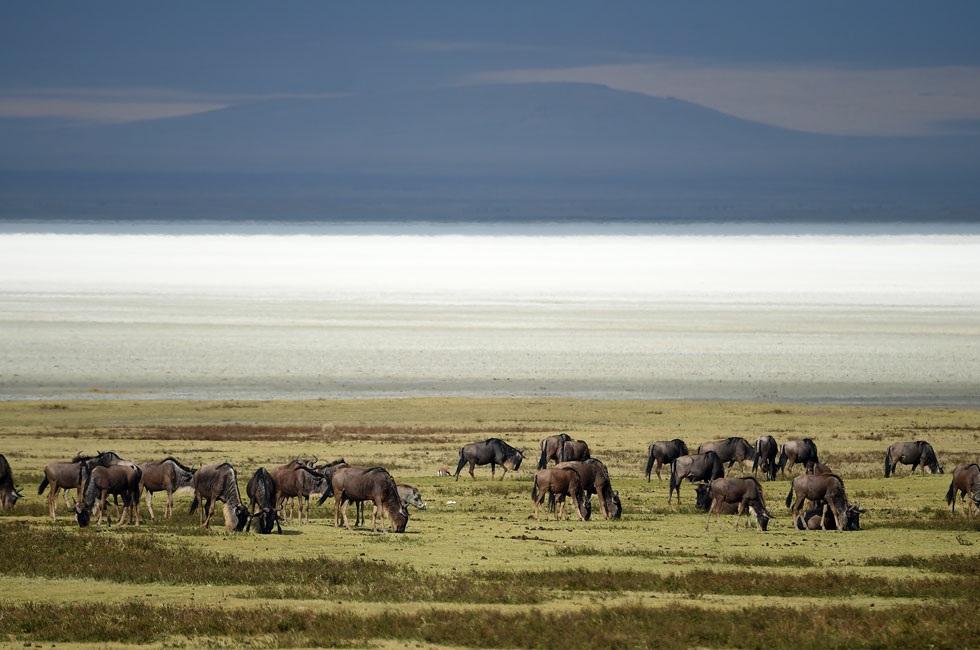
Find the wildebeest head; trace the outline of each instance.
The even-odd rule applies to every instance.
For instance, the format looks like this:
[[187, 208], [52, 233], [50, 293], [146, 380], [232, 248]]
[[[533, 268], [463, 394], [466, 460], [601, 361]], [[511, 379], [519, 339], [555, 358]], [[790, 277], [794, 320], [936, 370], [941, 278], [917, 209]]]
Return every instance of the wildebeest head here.
[[394, 532], [399, 533], [403, 533], [406, 529], [409, 518], [409, 513], [407, 507], [399, 501], [399, 505], [396, 511], [394, 508], [389, 511], [389, 515], [392, 521]]
[[768, 524], [772, 517], [770, 513], [764, 508], [750, 507], [756, 517], [760, 530], [764, 532], [767, 531]]
[[845, 531], [860, 531], [860, 515], [867, 511], [860, 508], [859, 504], [848, 504], [845, 514]]
[[267, 507], [262, 509], [251, 518], [255, 521], [255, 529], [258, 534], [269, 534], [278, 523], [280, 518], [277, 510], [272, 507]]
[[622, 506], [620, 497], [618, 491], [614, 491], [612, 497], [612, 506], [609, 513], [610, 518], [615, 519], [620, 519], [622, 515]]
[[427, 505], [416, 488], [406, 495], [408, 496], [405, 500], [406, 505], [410, 505], [422, 510], [426, 510]]
[[83, 504], [74, 503], [74, 508], [77, 522], [81, 528], [87, 527], [89, 525], [91, 517], [91, 510]]
[[0, 490], [0, 509], [5, 510], [13, 509], [18, 499], [22, 498], [23, 496], [21, 492], [17, 487]]
[[248, 508], [243, 504], [240, 503], [232, 507], [226, 503], [224, 508], [225, 520], [225, 526], [228, 531], [239, 532], [245, 531], [251, 518]]
[[707, 511], [711, 504], [710, 488], [708, 484], [704, 483], [700, 483], [695, 486], [696, 498], [696, 509], [703, 511]]
[[503, 466], [511, 471], [518, 471], [524, 458], [524, 454], [523, 450], [515, 450], [514, 454], [504, 460]]

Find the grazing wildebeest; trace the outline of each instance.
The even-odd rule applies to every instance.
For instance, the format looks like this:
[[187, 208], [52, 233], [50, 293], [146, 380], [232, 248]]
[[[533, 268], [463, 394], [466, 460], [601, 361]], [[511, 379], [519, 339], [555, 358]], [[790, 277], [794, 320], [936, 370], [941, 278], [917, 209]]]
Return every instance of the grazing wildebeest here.
[[[795, 525], [798, 530], [837, 530], [836, 520], [826, 507], [825, 502], [819, 501], [812, 504], [801, 517], [795, 520]], [[844, 531], [860, 531], [860, 515], [866, 511], [860, 508], [859, 504], [848, 504], [845, 516], [846, 523]]]
[[531, 497], [534, 508], [533, 516], [537, 519], [540, 507], [548, 495], [553, 495], [557, 501], [556, 519], [561, 519], [564, 515], [565, 498], [569, 496], [574, 500], [580, 520], [585, 521], [586, 515], [583, 482], [578, 472], [571, 468], [559, 468], [538, 470], [534, 476]]
[[915, 472], [917, 467], [921, 464], [923, 473], [927, 466], [933, 474], [943, 474], [944, 471], [931, 444], [923, 440], [918, 441], [895, 443], [889, 446], [886, 451], [884, 463], [884, 477], [889, 477], [895, 473], [898, 464], [912, 465], [911, 474]]
[[778, 465], [779, 470], [783, 475], [786, 469], [790, 469], [797, 464], [803, 464], [806, 469], [811, 469], [814, 463], [819, 463], [817, 447], [811, 438], [804, 438], [801, 440], [794, 440], [788, 441], [782, 445]]
[[146, 494], [145, 499], [151, 521], [155, 518], [152, 506], [152, 499], [154, 492], [165, 491], [167, 496], [165, 515], [166, 520], [172, 517], [173, 505], [173, 495], [178, 489], [190, 487], [194, 472], [191, 468], [184, 465], [172, 457], [168, 457], [158, 462], [146, 462], [139, 465], [142, 472], [141, 489]]
[[955, 496], [958, 491], [961, 501], [965, 500], [966, 495], [970, 494], [971, 499], [967, 503], [967, 516], [972, 516], [975, 508], [980, 510], [980, 466], [976, 462], [966, 464], [960, 464], [955, 467], [952, 474], [952, 480], [946, 496], [946, 503], [951, 506], [951, 512], [955, 512]]
[[672, 502], [673, 494], [675, 490], [680, 504], [680, 484], [685, 478], [691, 482], [700, 481], [708, 481], [724, 477], [724, 467], [717, 454], [712, 451], [703, 453], [681, 456], [674, 461], [671, 466], [671, 473], [669, 485], [668, 504]]
[[8, 461], [4, 455], [0, 453], [0, 509], [5, 510], [13, 509], [18, 499], [23, 497], [19, 489], [15, 487], [12, 471]]
[[740, 518], [743, 513], [748, 517], [750, 512], [755, 514], [760, 533], [766, 531], [771, 516], [765, 505], [762, 487], [754, 476], [736, 478], [720, 478], [710, 482], [708, 490], [711, 501], [708, 511], [707, 520], [705, 529], [708, 530], [710, 525], [710, 515], [714, 513], [719, 521], [722, 513], [721, 504], [736, 505], [736, 517], [735, 528], [739, 528]]
[[587, 442], [583, 440], [567, 440], [562, 443], [559, 453], [559, 462], [578, 461], [584, 461], [591, 457], [591, 451]]
[[659, 480], [662, 480], [661, 469], [665, 464], [669, 466], [678, 458], [689, 454], [688, 446], [682, 439], [675, 439], [668, 441], [656, 441], [651, 443], [648, 448], [648, 455], [645, 472], [646, 479], [649, 482], [651, 478], [651, 474], [654, 470]]
[[776, 480], [778, 445], [774, 437], [770, 435], [766, 435], [757, 439], [752, 469], [753, 475], [761, 468], [764, 477], [768, 480]]
[[[298, 499], [298, 516], [300, 522], [309, 521], [309, 499], [311, 494], [315, 492], [322, 494], [329, 491], [329, 483], [322, 473], [309, 467], [306, 463], [295, 460], [287, 464], [276, 468], [271, 474], [276, 484], [277, 494], [281, 505], [286, 499]], [[291, 507], [286, 518], [291, 514]]]
[[260, 467], [249, 480], [246, 487], [246, 493], [250, 502], [249, 506], [250, 516], [255, 524], [256, 532], [262, 534], [270, 534], [275, 526], [280, 534], [282, 533], [278, 511], [278, 500], [275, 482], [272, 476], [264, 467]]
[[[709, 483], [695, 483], [696, 501], [696, 509], [703, 512], [707, 512], [711, 506], [712, 500]], [[735, 503], [730, 504], [726, 502], [720, 502], [717, 507], [717, 511], [722, 514], [735, 515], [738, 511], [739, 504]]]
[[[620, 519], [622, 514], [622, 507], [618, 492], [613, 490], [606, 465], [596, 458], [590, 458], [585, 461], [571, 461], [559, 463], [555, 468], [570, 468], [575, 470], [579, 475], [585, 495], [586, 503], [589, 503], [592, 495], [598, 495], [601, 512], [606, 519]], [[553, 505], [553, 495], [550, 496], [549, 506]]]
[[[799, 527], [798, 523], [804, 503], [808, 499], [814, 503], [821, 501], [825, 503], [825, 513], [828, 509], [834, 516], [838, 532], [847, 529], [847, 520], [846, 516], [850, 505], [847, 499], [843, 480], [835, 474], [825, 475], [803, 474], [794, 478], [786, 499], [786, 506], [791, 508], [794, 525]], [[795, 491], [796, 499], [795, 504], [792, 500]]]
[[38, 488], [38, 495], [42, 495], [49, 484], [51, 488], [47, 496], [48, 512], [53, 521], [56, 517], [57, 495], [59, 489], [63, 491], [66, 504], [70, 510], [73, 506], [68, 497], [68, 490], [75, 489], [78, 499], [82, 499], [82, 492], [89, 473], [87, 462], [95, 457], [79, 453], [70, 461], [48, 463], [44, 469], [44, 476]]
[[743, 463], [754, 459], [755, 454], [755, 450], [745, 438], [733, 436], [725, 439], [703, 443], [697, 448], [699, 454], [711, 451], [715, 452], [722, 463], [728, 463], [728, 468], [731, 469], [735, 462]]
[[397, 488], [401, 501], [406, 507], [410, 505], [420, 510], [426, 510], [427, 506], [418, 489], [414, 486], [402, 484], [397, 484]]
[[101, 524], [104, 517], [109, 495], [123, 496], [123, 508], [118, 523], [122, 524], [128, 512], [131, 523], [140, 524], [139, 502], [140, 492], [141, 470], [135, 465], [126, 463], [107, 466], [98, 465], [93, 468], [87, 479], [82, 502], [75, 504], [76, 519], [81, 527], [87, 527], [94, 510], [98, 511], [97, 525]]
[[249, 523], [249, 510], [242, 502], [235, 469], [229, 462], [219, 464], [206, 465], [196, 471], [192, 480], [192, 487], [194, 491], [194, 498], [190, 507], [190, 514], [194, 513], [202, 502], [201, 519], [202, 527], [209, 528], [215, 504], [219, 502], [223, 502], [224, 520], [225, 528], [229, 531], [242, 532]]
[[374, 506], [372, 514], [372, 530], [377, 530], [377, 518], [380, 513], [383, 533], [387, 528], [384, 522], [385, 513], [391, 521], [393, 532], [400, 533], [405, 531], [409, 517], [408, 511], [400, 498], [396, 482], [383, 467], [359, 468], [348, 467], [334, 474], [335, 480], [340, 474], [342, 485], [339, 490], [334, 484], [336, 509], [341, 512], [345, 528], [350, 529], [346, 508], [350, 501], [371, 501]]
[[561, 446], [564, 442], [572, 440], [568, 434], [562, 433], [544, 438], [540, 444], [541, 453], [538, 464], [537, 469], [544, 469], [547, 465], [548, 461], [560, 462], [559, 457]]
[[495, 470], [497, 465], [503, 466], [502, 481], [508, 469], [517, 472], [523, 459], [523, 451], [515, 448], [499, 438], [490, 438], [485, 441], [472, 443], [461, 448], [459, 452], [459, 460], [455, 475], [457, 482], [460, 473], [465, 465], [469, 464], [468, 472], [475, 480], [474, 469], [476, 465], [491, 465], [492, 479], [495, 475]]

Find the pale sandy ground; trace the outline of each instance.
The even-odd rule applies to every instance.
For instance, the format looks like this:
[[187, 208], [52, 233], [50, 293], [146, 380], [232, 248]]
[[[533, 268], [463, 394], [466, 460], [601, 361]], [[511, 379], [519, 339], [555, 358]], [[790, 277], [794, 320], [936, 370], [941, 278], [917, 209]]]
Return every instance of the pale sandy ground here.
[[106, 396], [216, 398], [265, 398], [406, 395], [557, 395], [611, 397], [861, 401], [977, 405], [980, 401], [980, 234], [820, 235], [603, 234], [601, 229], [580, 235], [431, 235], [318, 233], [314, 235], [144, 235], [0, 233], [0, 398]]

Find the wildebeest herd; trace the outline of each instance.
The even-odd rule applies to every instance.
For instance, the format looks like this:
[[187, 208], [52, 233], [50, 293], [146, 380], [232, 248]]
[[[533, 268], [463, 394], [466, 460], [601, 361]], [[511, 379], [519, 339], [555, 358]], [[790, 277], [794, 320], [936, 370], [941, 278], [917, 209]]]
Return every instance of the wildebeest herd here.
[[[271, 470], [259, 466], [246, 484], [247, 504], [242, 498], [237, 470], [228, 462], [193, 468], [172, 457], [141, 463], [130, 462], [111, 450], [91, 455], [77, 454], [70, 460], [45, 465], [37, 495], [47, 493], [48, 514], [56, 519], [59, 490], [80, 527], [88, 526], [93, 516], [100, 525], [106, 518], [111, 496], [118, 523], [141, 524], [140, 503], [144, 499], [150, 519], [154, 519], [153, 494], [166, 493], [165, 519], [172, 517], [174, 493], [185, 488], [194, 493], [189, 512], [200, 511], [201, 525], [207, 529], [220, 502], [225, 528], [230, 531], [281, 532], [281, 523], [288, 518], [309, 521], [310, 498], [319, 495], [318, 505], [334, 497], [334, 525], [350, 528], [348, 505], [355, 504], [355, 526], [364, 524], [363, 503], [372, 504], [372, 530], [388, 530], [404, 532], [409, 521], [409, 506], [424, 510], [427, 505], [416, 487], [399, 484], [385, 468], [352, 466], [342, 458], [328, 462], [296, 458]], [[770, 481], [799, 464], [804, 470], [793, 478], [785, 500], [794, 527], [803, 530], [859, 531], [862, 508], [847, 498], [844, 479], [820, 461], [816, 444], [809, 437], [779, 444], [768, 434], [752, 444], [739, 436], [703, 443], [693, 455], [682, 439], [652, 442], [647, 449], [646, 480], [669, 466], [668, 504], [681, 500], [680, 489], [684, 480], [695, 484], [697, 510], [708, 512], [706, 528], [710, 527], [711, 516], [734, 515], [737, 528], [742, 516], [753, 517], [759, 530], [764, 532], [773, 516], [766, 504], [763, 486], [756, 476]], [[571, 499], [577, 519], [590, 520], [594, 495], [605, 519], [620, 519], [624, 510], [605, 463], [593, 456], [589, 443], [560, 433], [540, 441], [540, 457], [531, 485], [532, 516], [537, 518], [544, 503], [559, 519], [566, 516], [566, 502]], [[507, 471], [519, 472], [525, 453], [497, 437], [461, 447], [454, 480], [466, 466], [473, 480], [475, 467], [490, 465], [492, 479], [501, 466], [501, 481]], [[891, 444], [885, 452], [884, 477], [893, 476], [900, 464], [940, 474], [945, 472], [932, 445], [922, 440]], [[966, 463], [955, 467], [945, 500], [954, 513], [957, 495], [971, 517], [980, 507], [980, 464]], [[11, 510], [23, 495], [15, 485], [12, 470], [6, 458], [0, 453], [0, 509]], [[751, 463], [751, 475], [725, 476], [737, 466], [743, 475]], [[448, 469], [440, 467], [438, 475], [449, 475]]]

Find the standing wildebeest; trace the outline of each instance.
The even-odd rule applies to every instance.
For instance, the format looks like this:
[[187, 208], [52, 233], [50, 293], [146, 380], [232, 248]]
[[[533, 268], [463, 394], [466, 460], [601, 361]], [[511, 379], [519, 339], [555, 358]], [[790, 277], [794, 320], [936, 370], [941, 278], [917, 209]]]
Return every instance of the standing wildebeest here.
[[680, 484], [685, 478], [691, 482], [712, 480], [724, 477], [724, 467], [717, 454], [711, 451], [704, 453], [681, 456], [674, 461], [671, 466], [671, 473], [669, 485], [668, 504], [672, 502], [672, 494], [676, 491], [680, 504]]
[[427, 506], [418, 489], [414, 486], [402, 484], [397, 484], [397, 488], [401, 501], [406, 507], [410, 505], [420, 510], [426, 510]]
[[818, 452], [815, 444], [811, 438], [804, 438], [801, 440], [794, 440], [788, 441], [782, 445], [778, 463], [778, 470], [784, 475], [787, 468], [790, 469], [797, 464], [803, 464], [806, 470], [811, 470], [814, 464], [819, 462]]
[[342, 515], [345, 528], [350, 529], [347, 513], [347, 504], [352, 501], [371, 501], [374, 506], [372, 514], [372, 530], [377, 530], [377, 518], [380, 513], [383, 533], [387, 528], [384, 522], [385, 513], [390, 518], [394, 532], [401, 533], [405, 531], [409, 517], [408, 510], [402, 502], [396, 483], [389, 473], [383, 467], [359, 468], [349, 467], [338, 471], [334, 476], [335, 480], [340, 475], [342, 485], [338, 491], [338, 485], [334, 484], [336, 508]]
[[621, 519], [622, 507], [619, 493], [613, 490], [606, 465], [596, 458], [590, 458], [585, 461], [570, 461], [557, 464], [555, 469], [564, 468], [570, 468], [575, 470], [580, 477], [587, 502], [594, 493], [599, 496], [600, 510], [606, 519]]
[[715, 452], [722, 463], [728, 463], [728, 468], [731, 469], [735, 462], [742, 462], [754, 460], [755, 454], [755, 450], [743, 437], [733, 437], [722, 440], [712, 441], [700, 444], [698, 448], [699, 454], [711, 451]]
[[457, 482], [460, 473], [465, 465], [469, 464], [468, 473], [475, 480], [474, 469], [476, 465], [491, 465], [492, 479], [495, 475], [496, 465], [503, 466], [502, 481], [508, 469], [517, 472], [523, 459], [523, 451], [515, 448], [499, 438], [490, 438], [485, 441], [472, 443], [461, 448], [459, 452], [459, 460], [455, 476]]
[[537, 469], [544, 469], [547, 465], [548, 461], [560, 462], [559, 456], [561, 447], [564, 442], [572, 440], [568, 434], [562, 433], [544, 438], [540, 444], [541, 453]]
[[564, 515], [565, 498], [570, 495], [575, 502], [579, 519], [584, 521], [586, 517], [583, 480], [575, 469], [569, 467], [563, 468], [555, 468], [538, 470], [534, 476], [531, 497], [534, 508], [534, 517], [538, 518], [540, 506], [549, 495], [553, 495], [557, 501], [556, 519], [561, 519]]
[[309, 497], [314, 492], [323, 494], [329, 491], [329, 484], [323, 474], [300, 461], [294, 460], [287, 464], [276, 468], [272, 473], [273, 480], [275, 481], [280, 504], [287, 499], [298, 499], [298, 515], [300, 523], [309, 521]]
[[0, 509], [5, 510], [13, 509], [18, 499], [23, 497], [19, 489], [15, 487], [11, 468], [7, 460], [3, 454], [0, 454]]
[[75, 489], [80, 500], [89, 474], [95, 466], [108, 466], [122, 461], [115, 452], [99, 452], [95, 457], [79, 453], [70, 461], [49, 463], [44, 469], [44, 477], [38, 487], [38, 495], [43, 494], [45, 490], [50, 484], [51, 488], [47, 496], [49, 514], [53, 521], [56, 517], [57, 495], [59, 490], [63, 491], [65, 503], [71, 510], [74, 506], [69, 502], [68, 489]]
[[559, 453], [559, 462], [578, 461], [584, 461], [591, 457], [591, 452], [588, 443], [583, 440], [567, 440], [562, 443]]
[[754, 475], [761, 468], [764, 477], [768, 480], [776, 480], [778, 445], [774, 437], [770, 435], [766, 435], [759, 438], [756, 443], [752, 471]]
[[911, 474], [915, 472], [917, 467], [921, 464], [924, 472], [927, 466], [933, 474], [944, 474], [943, 468], [939, 463], [934, 449], [927, 441], [919, 440], [920, 441], [895, 443], [889, 446], [885, 454], [884, 467], [884, 474], [886, 478], [894, 474], [898, 464], [912, 465]]
[[191, 468], [184, 465], [172, 457], [168, 457], [158, 462], [147, 462], [139, 465], [142, 472], [141, 490], [145, 492], [145, 499], [151, 521], [155, 518], [152, 506], [153, 493], [160, 491], [165, 491], [167, 496], [165, 519], [171, 518], [173, 507], [173, 494], [181, 488], [190, 487], [194, 472]]
[[771, 516], [765, 505], [762, 488], [756, 478], [751, 476], [740, 478], [720, 478], [710, 482], [708, 489], [711, 500], [705, 529], [708, 530], [710, 525], [710, 516], [713, 512], [719, 520], [722, 513], [721, 504], [736, 505], [736, 517], [735, 528], [739, 528], [740, 518], [743, 513], [748, 517], [750, 511], [755, 514], [760, 532], [766, 531]]
[[980, 466], [976, 462], [968, 464], [960, 464], [955, 467], [952, 474], [952, 480], [946, 496], [946, 503], [951, 506], [951, 512], [955, 512], [955, 497], [958, 490], [962, 502], [969, 492], [971, 498], [967, 505], [967, 515], [972, 516], [974, 508], [980, 509]]
[[246, 493], [250, 502], [249, 508], [250, 516], [254, 520], [256, 533], [265, 534], [271, 533], [274, 526], [278, 529], [278, 533], [282, 533], [277, 507], [278, 503], [276, 486], [273, 477], [264, 467], [260, 467], [249, 480], [246, 487]]
[[106, 511], [108, 495], [123, 496], [123, 508], [118, 523], [122, 524], [128, 512], [131, 524], [135, 518], [135, 525], [140, 526], [139, 500], [142, 471], [137, 466], [127, 463], [121, 463], [106, 467], [98, 465], [93, 468], [87, 479], [82, 502], [75, 505], [76, 519], [81, 527], [87, 527], [94, 509], [98, 511], [97, 525], [101, 524]]
[[194, 513], [203, 500], [201, 515], [202, 527], [209, 528], [211, 519], [214, 513], [214, 507], [217, 502], [223, 502], [224, 520], [225, 528], [229, 531], [242, 532], [249, 522], [249, 510], [242, 502], [235, 469], [229, 462], [219, 464], [206, 465], [196, 471], [192, 480], [192, 487], [194, 491], [194, 498], [190, 506], [190, 514]]
[[662, 480], [661, 473], [661, 469], [663, 465], [670, 465], [678, 458], [689, 454], [688, 446], [682, 439], [675, 439], [668, 441], [660, 441], [652, 442], [648, 448], [648, 456], [645, 473], [646, 478], [649, 483], [652, 471], [655, 471], [659, 481]]
[[[833, 515], [838, 532], [849, 529], [847, 514], [850, 507], [846, 494], [843, 481], [839, 476], [831, 474], [826, 475], [803, 474], [794, 478], [786, 499], [786, 506], [791, 508], [794, 524], [798, 529], [801, 512], [804, 504], [807, 499], [814, 503], [821, 502], [825, 503], [824, 511], [829, 510]], [[824, 523], [826, 516], [822, 520], [822, 528], [827, 529]], [[794, 491], [796, 495], [796, 502], [792, 502]]]

